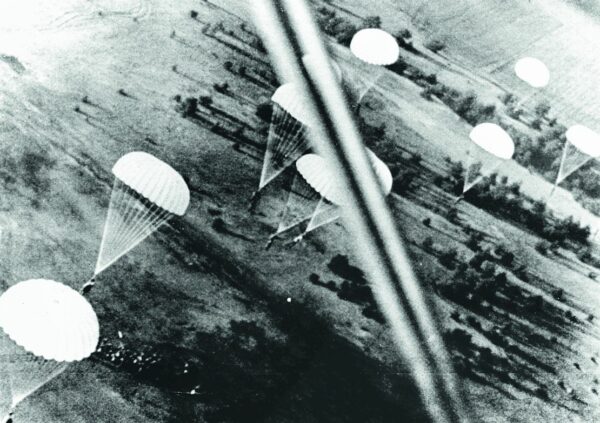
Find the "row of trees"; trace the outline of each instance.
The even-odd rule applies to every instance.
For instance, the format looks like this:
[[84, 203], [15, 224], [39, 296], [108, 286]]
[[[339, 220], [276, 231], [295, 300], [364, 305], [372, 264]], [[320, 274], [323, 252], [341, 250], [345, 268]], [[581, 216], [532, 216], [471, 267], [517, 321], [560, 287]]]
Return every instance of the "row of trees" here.
[[[556, 217], [552, 212], [548, 210], [543, 202], [534, 200], [521, 192], [519, 183], [509, 184], [507, 177], [498, 177], [497, 173], [482, 178], [481, 182], [465, 193], [465, 200], [478, 207], [493, 213], [502, 213], [502, 216], [522, 225], [548, 241], [554, 242], [563, 247], [574, 249], [578, 249], [582, 246], [587, 246], [589, 242], [590, 228], [577, 222], [570, 216], [563, 219]], [[449, 176], [438, 176], [433, 182], [459, 196], [462, 192], [463, 179], [465, 172], [462, 163], [453, 161], [447, 157], [450, 168]]]

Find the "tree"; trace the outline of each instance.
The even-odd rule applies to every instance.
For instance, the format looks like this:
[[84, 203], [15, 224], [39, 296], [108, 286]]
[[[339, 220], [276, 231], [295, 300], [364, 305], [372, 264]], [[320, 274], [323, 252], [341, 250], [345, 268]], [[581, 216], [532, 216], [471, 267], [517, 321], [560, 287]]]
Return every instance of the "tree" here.
[[423, 241], [422, 245], [424, 250], [430, 252], [434, 250], [433, 245], [434, 247], [434, 243], [432, 237], [428, 236]]
[[185, 99], [185, 100], [183, 108], [183, 117], [193, 116], [196, 115], [197, 111], [198, 102], [197, 98], [189, 97]]
[[439, 262], [444, 266], [452, 270], [455, 266], [455, 262], [457, 258], [458, 254], [457, 250], [453, 248], [450, 248], [450, 249], [443, 253], [438, 257]]
[[257, 105], [256, 112], [255, 111], [256, 116], [260, 118], [262, 121], [266, 122], [270, 122], [273, 110], [272, 103], [269, 101]]
[[199, 98], [200, 104], [204, 107], [209, 108], [212, 106], [213, 102], [212, 97], [210, 96], [200, 96]]
[[363, 27], [366, 28], [380, 28], [381, 26], [381, 18], [378, 16], [367, 16], [363, 21]]
[[546, 102], [541, 102], [536, 105], [535, 110], [536, 115], [540, 118], [542, 118], [546, 117], [550, 110], [551, 106]]
[[433, 39], [425, 44], [425, 47], [435, 53], [438, 53], [446, 48], [446, 44], [441, 40], [437, 39]]

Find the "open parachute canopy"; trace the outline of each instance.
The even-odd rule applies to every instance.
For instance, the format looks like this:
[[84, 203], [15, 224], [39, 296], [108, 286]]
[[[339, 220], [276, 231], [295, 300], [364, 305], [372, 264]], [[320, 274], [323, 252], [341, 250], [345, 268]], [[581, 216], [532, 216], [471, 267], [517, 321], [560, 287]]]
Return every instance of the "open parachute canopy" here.
[[392, 35], [381, 29], [375, 28], [368, 28], [360, 30], [354, 34], [350, 44], [350, 50], [357, 58], [371, 65], [385, 66], [393, 64], [398, 60], [400, 52], [399, 46], [396, 40]]
[[190, 199], [189, 189], [182, 176], [169, 165], [155, 157], [145, 152], [133, 152], [125, 155], [116, 162], [112, 170], [115, 177], [111, 198], [95, 274], [99, 273], [117, 260], [133, 248], [175, 215], [182, 216], [187, 210]]
[[565, 179], [591, 160], [600, 156], [600, 134], [585, 126], [579, 124], [575, 124], [567, 129], [565, 134], [566, 140], [563, 150], [558, 174], [554, 186], [555, 187]]
[[492, 123], [481, 123], [473, 128], [470, 133], [470, 139], [477, 145], [489, 153], [501, 159], [507, 160], [512, 158], [515, 148], [514, 143], [510, 136], [499, 125]]
[[[298, 160], [296, 165], [299, 173], [310, 186], [324, 198], [328, 201], [336, 205], [343, 205], [343, 194], [339, 184], [339, 180], [336, 176], [333, 169], [329, 166], [325, 159], [316, 154], [306, 154]], [[367, 149], [368, 155], [376, 175], [385, 194], [388, 195], [391, 191], [393, 181], [391, 173], [388, 167], [371, 151]]]
[[514, 70], [517, 77], [532, 87], [537, 88], [543, 88], [550, 82], [550, 72], [546, 65], [539, 59], [531, 57], [524, 57], [515, 62]]
[[482, 180], [484, 176], [487, 176], [494, 172], [503, 161], [510, 160], [514, 153], [515, 148], [514, 143], [509, 134], [496, 124], [492, 123], [482, 123], [475, 126], [470, 132], [469, 136], [471, 141], [468, 148], [463, 187], [463, 194]]
[[293, 83], [286, 83], [277, 88], [271, 98], [272, 101], [278, 105], [295, 119], [304, 125], [310, 127], [312, 122], [307, 104], [307, 100], [305, 94]]
[[44, 359], [65, 362], [78, 361], [88, 357], [96, 349], [99, 333], [99, 325], [96, 314], [89, 302], [76, 291], [66, 285], [50, 280], [37, 279], [21, 282], [11, 287], [0, 296], [0, 329], [17, 344], [29, 352]]
[[174, 214], [181, 216], [185, 213], [189, 204], [190, 196], [189, 190], [182, 176], [169, 165], [148, 153], [142, 152], [131, 152], [120, 158], [113, 167], [112, 171], [115, 177], [154, 204]]
[[[316, 154], [305, 154], [296, 163], [297, 174], [293, 182], [282, 218], [276, 232], [273, 237], [309, 219], [311, 219], [304, 231], [305, 234], [325, 224], [335, 220], [340, 216], [339, 206], [344, 205], [344, 196], [338, 179], [334, 171], [322, 157]], [[386, 196], [391, 192], [393, 180], [389, 168], [373, 153], [367, 149], [368, 155], [376, 175]]]
[[309, 141], [307, 137], [307, 133], [313, 121], [310, 115], [306, 97], [293, 83], [286, 83], [279, 87], [270, 98], [274, 104], [259, 185], [259, 191], [263, 188], [297, 160], [301, 155], [309, 149]]
[[0, 362], [0, 418], [4, 417], [16, 407], [18, 403], [59, 374], [72, 362], [83, 360], [88, 357], [96, 350], [99, 338], [99, 325], [97, 317], [92, 307], [84, 297], [70, 287], [51, 280], [37, 279], [21, 282], [11, 287], [0, 296], [0, 353], [3, 358]]
[[600, 134], [582, 125], [577, 124], [568, 128], [566, 135], [567, 141], [581, 152], [591, 157], [595, 158], [600, 156]]

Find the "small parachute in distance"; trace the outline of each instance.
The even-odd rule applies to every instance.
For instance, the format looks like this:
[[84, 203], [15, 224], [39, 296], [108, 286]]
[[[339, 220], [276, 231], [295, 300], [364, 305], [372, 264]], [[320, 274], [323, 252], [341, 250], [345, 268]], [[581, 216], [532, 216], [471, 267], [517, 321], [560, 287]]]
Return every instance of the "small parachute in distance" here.
[[190, 199], [189, 189], [182, 176], [169, 165], [155, 157], [145, 152], [131, 152], [120, 158], [113, 167], [114, 181], [110, 202], [100, 249], [94, 275], [98, 274], [104, 270], [137, 245], [175, 215], [182, 216], [187, 210]]
[[547, 66], [539, 59], [531, 57], [523, 57], [516, 62], [514, 66], [514, 71], [516, 76], [527, 85], [527, 92], [514, 108], [520, 109], [524, 103], [529, 102], [536, 98], [541, 92], [541, 89], [545, 88], [550, 83], [550, 72]]
[[566, 141], [564, 146], [557, 178], [555, 182], [555, 186], [559, 184], [569, 176], [591, 160], [600, 156], [600, 134], [583, 125], [576, 124], [568, 128], [565, 135]]
[[494, 172], [503, 162], [511, 159], [514, 153], [515, 147], [512, 138], [499, 125], [492, 123], [482, 123], [475, 126], [471, 131], [469, 136], [471, 141], [467, 154], [468, 154], [463, 187], [463, 195], [486, 176]]
[[550, 72], [547, 66], [539, 59], [531, 57], [524, 57], [515, 62], [514, 71], [518, 78], [534, 88], [542, 88], [548, 85], [550, 78]]
[[96, 350], [99, 338], [99, 323], [95, 312], [87, 300], [70, 287], [51, 280], [38, 279], [21, 282], [12, 286], [0, 296], [0, 352], [3, 358], [0, 364], [2, 379], [0, 386], [0, 416], [6, 418], [20, 402], [63, 371], [70, 363], [83, 360], [88, 357]]
[[354, 81], [358, 95], [358, 103], [375, 84], [382, 75], [385, 67], [394, 63], [398, 60], [400, 53], [400, 48], [396, 40], [392, 35], [381, 29], [377, 28], [367, 28], [360, 30], [354, 34], [350, 44], [350, 49], [354, 56], [368, 66], [364, 72], [359, 71], [358, 79]]
[[[302, 234], [296, 240], [300, 239], [306, 234], [321, 226], [334, 221], [340, 217], [340, 206], [346, 206], [345, 201], [345, 197], [341, 187], [340, 182], [335, 173], [324, 159], [320, 156], [316, 154], [307, 154], [297, 161], [297, 166], [298, 172], [319, 196], [319, 200], [316, 207], [314, 207], [308, 224]], [[386, 164], [382, 161], [370, 150], [366, 149], [376, 177], [379, 182], [383, 192], [387, 196], [391, 191], [393, 183], [393, 179], [390, 171]]]
[[272, 96], [273, 109], [259, 186], [258, 191], [262, 189], [298, 159], [310, 146], [307, 137], [307, 130], [311, 127], [313, 120], [310, 116], [310, 112], [305, 94], [299, 90], [296, 84], [286, 83], [279, 87]]

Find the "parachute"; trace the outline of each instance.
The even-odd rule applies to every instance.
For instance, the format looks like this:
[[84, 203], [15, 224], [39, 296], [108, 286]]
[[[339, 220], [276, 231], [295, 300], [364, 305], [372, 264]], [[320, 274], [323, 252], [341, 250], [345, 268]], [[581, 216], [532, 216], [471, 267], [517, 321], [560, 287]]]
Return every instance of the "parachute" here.
[[470, 138], [472, 142], [469, 145], [467, 163], [465, 171], [463, 190], [463, 195], [486, 176], [495, 171], [503, 162], [512, 158], [515, 148], [513, 140], [502, 128], [495, 124], [491, 123], [482, 123], [475, 126], [470, 133]]
[[99, 338], [99, 325], [97, 317], [92, 307], [85, 298], [71, 288], [58, 282], [42, 279], [21, 282], [11, 287], [0, 296], [0, 348], [2, 355], [0, 366], [0, 417], [6, 418], [20, 402], [63, 371], [72, 362], [80, 361], [90, 356], [96, 349]]
[[101, 244], [96, 266], [94, 276], [100, 273], [132, 249], [175, 215], [182, 216], [188, 208], [190, 197], [189, 189], [182, 176], [170, 166], [157, 158], [145, 152], [131, 152], [120, 158], [113, 167], [112, 171], [115, 177]]
[[524, 57], [515, 62], [514, 70], [517, 77], [529, 85], [534, 88], [543, 88], [549, 83], [550, 77], [550, 72], [546, 65], [539, 59], [531, 57]]
[[304, 94], [292, 83], [288, 83], [279, 87], [272, 96], [273, 108], [270, 127], [258, 191], [262, 189], [301, 156], [310, 146], [306, 136], [307, 129], [311, 126], [312, 119], [310, 118]]
[[558, 174], [555, 182], [555, 186], [559, 184], [565, 179], [584, 165], [589, 161], [600, 156], [600, 134], [582, 125], [577, 124], [568, 128], [566, 132], [566, 141], [564, 146]]
[[399, 46], [395, 38], [390, 34], [383, 30], [376, 28], [369, 28], [358, 31], [353, 37], [350, 44], [350, 49], [354, 56], [360, 60], [364, 66], [365, 70], [359, 70], [359, 75], [353, 83], [357, 92], [358, 102], [372, 88], [383, 73], [384, 67], [393, 64], [398, 60], [400, 52]]
[[[302, 175], [309, 183], [321, 196], [318, 204], [312, 215], [308, 224], [300, 238], [319, 227], [336, 220], [340, 217], [340, 212], [339, 207], [344, 205], [340, 189], [335, 183], [329, 182], [336, 178], [331, 174], [331, 170], [320, 156], [312, 155], [307, 155], [304, 163], [298, 162], [299, 171]], [[367, 149], [368, 156], [370, 160], [377, 178], [381, 185], [384, 195], [389, 195], [391, 191], [393, 183], [391, 172], [385, 163], [374, 154], [371, 150]]]
[[[276, 233], [271, 236], [271, 238], [309, 219], [310, 220], [302, 235], [339, 218], [339, 206], [344, 206], [344, 196], [338, 180], [332, 170], [321, 156], [314, 154], [308, 154], [301, 157], [296, 164], [297, 174], [294, 179], [283, 215]], [[368, 154], [376, 174], [386, 195], [391, 191], [393, 180], [389, 169], [374, 153], [367, 149]]]
[[516, 107], [518, 109], [525, 103], [535, 98], [539, 94], [541, 89], [547, 86], [550, 80], [550, 72], [547, 66], [539, 59], [531, 57], [524, 57], [515, 62], [514, 71], [518, 78], [527, 84], [528, 88], [527, 87], [528, 94], [525, 95], [523, 99], [519, 101]]

